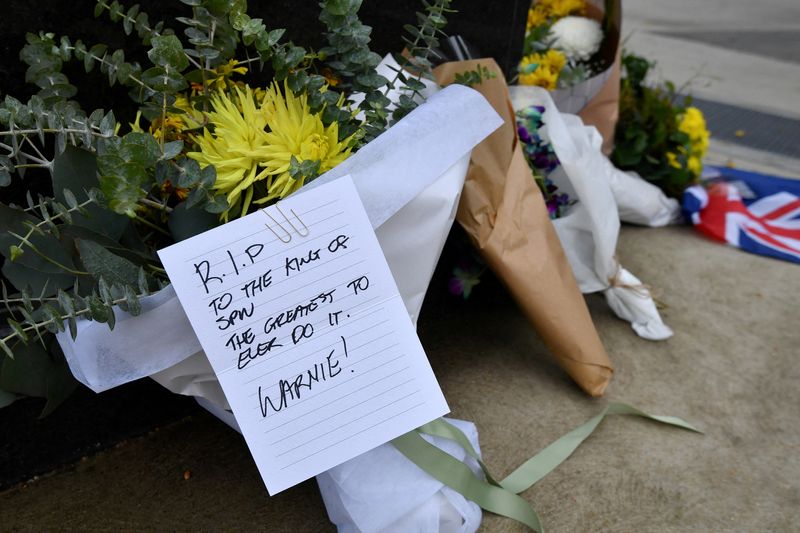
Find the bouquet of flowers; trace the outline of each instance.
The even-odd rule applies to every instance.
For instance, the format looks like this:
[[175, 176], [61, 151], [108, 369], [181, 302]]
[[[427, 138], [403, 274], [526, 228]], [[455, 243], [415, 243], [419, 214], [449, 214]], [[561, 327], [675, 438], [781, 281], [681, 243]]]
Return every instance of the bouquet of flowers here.
[[625, 54], [623, 58], [623, 75], [621, 83], [620, 114], [616, 135], [616, 145], [611, 158], [615, 165], [622, 169], [635, 171], [644, 178], [658, 186], [670, 197], [680, 198], [687, 187], [696, 183], [702, 172], [702, 159], [708, 149], [710, 134], [706, 127], [704, 116], [698, 108], [691, 106], [691, 97], [680, 97], [671, 81], [652, 86], [646, 84], [647, 75], [653, 65], [644, 58], [631, 54]]
[[618, 53], [621, 22], [620, 1], [608, 0], [599, 3], [591, 0], [535, 0], [529, 11], [522, 59], [519, 65], [518, 84], [539, 86], [549, 90], [560, 111], [580, 115], [586, 123], [597, 127], [604, 139], [604, 151], [609, 152], [612, 147], [618, 95], [619, 58]]
[[592, 59], [599, 50], [604, 36], [600, 22], [584, 16], [587, 7], [586, 0], [538, 0], [533, 3], [528, 14], [523, 56], [519, 66], [519, 84], [536, 85], [551, 90], [568, 87], [587, 79], [593, 71]]
[[[283, 30], [267, 28], [264, 20], [248, 16], [244, 1], [185, 0], [187, 15], [176, 20], [183, 32], [151, 19], [136, 6], [126, 9], [117, 1], [98, 0], [94, 13], [119, 23], [127, 36], [135, 34], [148, 49], [144, 64], [131, 60], [125, 50], [111, 50], [103, 44], [88, 45], [49, 33], [29, 34], [20, 58], [29, 66], [25, 77], [39, 89], [26, 103], [7, 94], [0, 104], [0, 186], [9, 187], [0, 208], [0, 251], [3, 255], [0, 405], [10, 404], [19, 394], [47, 398], [44, 414], [55, 408], [76, 386], [53, 334], [77, 336], [84, 318], [114, 327], [120, 310], [133, 317], [142, 311], [142, 298], [170, 283], [154, 251], [281, 199], [349, 158], [418, 105], [430, 51], [437, 45], [450, 0], [425, 3], [416, 26], [410, 26], [405, 64], [414, 63], [414, 76], [400, 68], [383, 77], [374, 70], [382, 58], [368, 48], [370, 29], [358, 20], [359, 1], [324, 1], [319, 12], [328, 46], [312, 51], [285, 40]], [[78, 90], [65, 75], [65, 64], [80, 61], [88, 72], [99, 68], [111, 84], [127, 87], [137, 112], [131, 123], [118, 122], [113, 110], [85, 111], [75, 98]], [[400, 95], [391, 107], [387, 92], [400, 89]], [[360, 105], [352, 103], [358, 92]]]
[[523, 150], [536, 182], [543, 194], [550, 218], [555, 219], [561, 217], [568, 206], [574, 203], [567, 193], [561, 192], [548, 175], [558, 167], [559, 161], [551, 144], [540, 136], [539, 131], [544, 124], [543, 117], [545, 110], [544, 106], [534, 105], [517, 111], [517, 129], [519, 139], [523, 146]]

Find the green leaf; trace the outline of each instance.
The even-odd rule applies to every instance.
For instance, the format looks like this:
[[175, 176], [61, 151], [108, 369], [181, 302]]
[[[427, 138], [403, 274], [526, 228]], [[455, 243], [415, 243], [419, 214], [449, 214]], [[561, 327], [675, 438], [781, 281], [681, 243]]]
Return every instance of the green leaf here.
[[[177, 205], [170, 214], [168, 224], [171, 233], [176, 242], [186, 239], [213, 228], [219, 225], [219, 217], [215, 214], [199, 208], [187, 208], [186, 201]], [[227, 208], [227, 201], [224, 207]]]
[[342, 16], [346, 15], [350, 12], [357, 12], [361, 4], [361, 0], [329, 0], [324, 3], [325, 10], [336, 16]]
[[152, 47], [148, 54], [149, 59], [156, 65], [163, 67], [171, 67], [181, 71], [185, 69], [189, 64], [188, 59], [185, 54], [181, 43], [177, 36], [173, 35], [162, 35], [152, 38]]
[[11, 404], [19, 398], [16, 394], [0, 389], [0, 408], [6, 407]]
[[183, 141], [178, 140], [165, 143], [163, 153], [160, 159], [167, 160], [172, 159], [179, 155], [183, 149]]
[[[177, 92], [185, 88], [187, 85], [185, 78], [176, 70], [171, 70], [161, 67], [153, 67], [142, 73], [142, 81], [147, 84], [153, 89], [158, 91]], [[146, 112], [144, 112], [145, 116], [151, 116]]]
[[42, 346], [36, 343], [32, 343], [27, 345], [17, 346], [14, 359], [5, 358], [0, 371], [0, 386], [3, 390], [27, 396], [45, 397], [47, 389], [47, 375], [50, 370], [52, 363], [48, 354]]
[[44, 398], [48, 401], [39, 417], [45, 416], [50, 413], [68, 397], [78, 385], [69, 368], [57, 342], [53, 338], [50, 342], [50, 354], [41, 345], [33, 343], [18, 348], [15, 359], [5, 358], [0, 371], [0, 388], [4, 392]]
[[220, 214], [227, 210], [229, 206], [227, 200], [227, 198], [223, 195], [218, 195], [204, 205], [204, 210], [209, 213]]
[[[90, 319], [102, 323], [111, 321], [113, 316], [113, 312], [110, 316], [108, 308], [105, 304], [95, 293], [85, 299], [88, 306]], [[113, 329], [113, 325], [109, 324], [110, 328]]]
[[138, 267], [131, 262], [109, 251], [102, 246], [90, 240], [76, 239], [76, 245], [85, 268], [90, 272], [95, 279], [103, 279], [114, 286], [137, 285], [138, 281]]
[[19, 290], [29, 288], [33, 293], [40, 294], [46, 289], [44, 293], [44, 297], [49, 297], [54, 295], [58, 289], [67, 289], [73, 285], [75, 277], [69, 274], [57, 274], [39, 271], [35, 269], [27, 267], [17, 262], [6, 261], [2, 268], [2, 274], [13, 286]]
[[[20, 240], [9, 233], [24, 236], [28, 231], [26, 224], [35, 224], [39, 222], [36, 218], [20, 210], [0, 204], [0, 253], [10, 260], [12, 255], [11, 246], [19, 246]], [[68, 243], [63, 243], [53, 236], [48, 234], [41, 234], [34, 232], [28, 239], [40, 252], [53, 260], [70, 268], [74, 268], [74, 263], [68, 249]], [[61, 268], [47, 261], [28, 247], [24, 247], [22, 255], [15, 253], [14, 263], [43, 272], [57, 274], [65, 272]]]
[[125, 286], [124, 293], [125, 300], [125, 304], [127, 312], [134, 316], [141, 314], [142, 309], [141, 304], [138, 297], [133, 289], [129, 286]]
[[8, 325], [12, 330], [12, 331], [22, 342], [27, 343], [29, 337], [23, 326], [18, 322], [10, 318], [6, 320]]
[[[77, 201], [81, 203], [87, 200], [91, 189], [98, 187], [100, 183], [97, 178], [97, 159], [95, 155], [87, 151], [72, 147], [68, 147], [64, 152], [55, 158], [52, 179], [55, 198], [59, 201], [68, 203], [66, 195], [67, 190], [75, 193]], [[121, 215], [92, 203], [86, 209], [88, 217], [77, 213], [73, 213], [73, 225], [84, 227], [108, 236], [114, 240], [118, 239], [129, 222], [127, 217]]]
[[142, 187], [148, 179], [148, 175], [145, 169], [139, 165], [126, 163], [119, 166], [115, 175], [100, 177], [100, 188], [107, 200], [109, 206], [114, 212], [134, 217], [138, 201], [146, 194]]
[[47, 402], [42, 412], [40, 413], [39, 418], [47, 416], [66, 400], [74, 391], [78, 387], [78, 382], [73, 375], [69, 367], [58, 342], [53, 340], [50, 345], [51, 364], [46, 375], [46, 396]]
[[134, 163], [146, 168], [154, 165], [161, 158], [161, 150], [158, 142], [151, 134], [142, 132], [131, 132], [124, 136], [119, 147], [118, 155], [127, 163]]

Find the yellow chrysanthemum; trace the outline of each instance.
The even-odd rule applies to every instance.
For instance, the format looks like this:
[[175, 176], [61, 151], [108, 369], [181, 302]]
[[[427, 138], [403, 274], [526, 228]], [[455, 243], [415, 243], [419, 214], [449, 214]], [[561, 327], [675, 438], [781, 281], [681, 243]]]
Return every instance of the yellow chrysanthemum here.
[[534, 85], [543, 87], [549, 90], [554, 90], [557, 86], [558, 78], [562, 70], [566, 64], [566, 57], [562, 52], [552, 49], [544, 53], [536, 53], [523, 57], [519, 67], [519, 83], [523, 85]]
[[322, 123], [321, 113], [311, 114], [306, 95], [296, 96], [286, 86], [283, 94], [277, 84], [273, 84], [267, 92], [263, 105], [268, 111], [267, 132], [265, 136], [268, 144], [264, 152], [269, 156], [260, 164], [269, 171], [270, 181], [267, 196], [256, 201], [256, 203], [263, 203], [275, 198], [282, 198], [300, 188], [304, 182], [304, 177], [296, 180], [291, 177], [289, 171], [292, 157], [301, 162], [307, 160], [318, 161], [320, 165], [318, 172], [323, 173], [331, 169], [346, 159], [351, 153], [350, 138], [339, 141], [338, 122], [333, 122], [327, 127]]
[[546, 11], [539, 5], [535, 5], [529, 9], [527, 18], [526, 31], [529, 31], [533, 28], [540, 25], [545, 23], [548, 17]]
[[695, 107], [688, 107], [682, 116], [679, 125], [680, 130], [688, 135], [690, 139], [692, 147], [692, 153], [700, 157], [704, 156], [708, 148], [710, 134], [707, 129], [705, 120], [701, 111]]
[[544, 20], [561, 18], [570, 15], [584, 13], [586, 5], [585, 0], [535, 0], [531, 9], [538, 11], [539, 15], [535, 16], [542, 16]]
[[325, 172], [350, 156], [349, 139], [338, 141], [338, 123], [326, 127], [322, 124], [321, 113], [311, 114], [305, 96], [297, 97], [286, 87], [285, 94], [274, 84], [266, 93], [261, 104], [257, 104], [253, 91], [246, 85], [243, 91], [235, 87], [235, 98], [224, 92], [216, 94], [211, 101], [212, 111], [208, 113], [209, 122], [213, 125], [213, 133], [207, 129], [201, 137], [194, 138], [200, 151], [187, 154], [204, 166], [213, 165], [218, 173], [213, 189], [226, 195], [229, 207], [223, 214], [222, 219], [227, 220], [231, 211], [241, 207], [241, 215], [245, 214], [253, 201], [257, 184], [265, 182], [266, 195], [256, 199], [254, 203], [262, 203], [275, 198], [282, 198], [301, 187], [304, 180], [292, 178], [289, 173], [292, 156], [300, 162], [310, 160], [319, 162], [319, 173]]
[[586, 4], [584, 0], [543, 0], [543, 2], [547, 7], [547, 9], [551, 18], [561, 18], [569, 15], [581, 13], [585, 10]]

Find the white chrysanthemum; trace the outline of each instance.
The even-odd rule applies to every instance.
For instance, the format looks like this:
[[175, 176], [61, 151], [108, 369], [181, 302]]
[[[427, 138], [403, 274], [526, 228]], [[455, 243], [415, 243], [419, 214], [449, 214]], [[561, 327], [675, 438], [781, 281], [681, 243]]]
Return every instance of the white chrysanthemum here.
[[550, 36], [553, 41], [553, 47], [564, 52], [567, 57], [572, 60], [587, 60], [598, 51], [603, 38], [603, 34], [600, 24], [596, 21], [585, 17], [567, 16], [554, 23], [550, 30]]

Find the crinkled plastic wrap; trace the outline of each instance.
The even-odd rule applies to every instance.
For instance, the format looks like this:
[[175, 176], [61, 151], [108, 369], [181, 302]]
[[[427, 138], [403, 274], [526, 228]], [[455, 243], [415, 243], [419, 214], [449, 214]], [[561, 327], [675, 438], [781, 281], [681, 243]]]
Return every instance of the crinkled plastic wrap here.
[[532, 176], [516, 136], [516, 123], [506, 84], [501, 71], [492, 58], [448, 63], [436, 68], [436, 74], [441, 83], [451, 82], [456, 74], [483, 66], [497, 75], [476, 86], [504, 119], [504, 125], [474, 149], [458, 212], [457, 219], [494, 272], [507, 286], [524, 313], [533, 324], [560, 364], [587, 393], [596, 396], [602, 395], [613, 374], [611, 363], [602, 345], [561, 244], [548, 215], [543, 197]]
[[[440, 92], [340, 165], [308, 185], [312, 187], [347, 174], [351, 175], [386, 254], [402, 295], [412, 316], [416, 318], [429, 281], [450, 226], [463, 181], [471, 149], [503, 122], [480, 94], [466, 87], [454, 86]], [[148, 311], [134, 318], [116, 309], [117, 325], [112, 333], [106, 325], [80, 320], [78, 336], [74, 341], [67, 332], [57, 336], [74, 376], [96, 393], [149, 375], [174, 392], [211, 397], [220, 402], [224, 397], [186, 317], [170, 287], [145, 299], [143, 304]]]
[[551, 143], [560, 163], [557, 169], [548, 175], [559, 188], [577, 202], [568, 208], [565, 215], [553, 221], [554, 225], [582, 291], [586, 293], [605, 291], [608, 303], [619, 317], [632, 323], [633, 330], [642, 337], [651, 340], [662, 340], [672, 336], [672, 330], [664, 324], [647, 288], [629, 272], [620, 267], [615, 256], [620, 225], [620, 220], [612, 186], [619, 172], [601, 151], [602, 138], [593, 126], [585, 126], [578, 116], [560, 113], [547, 91], [537, 87], [515, 87], [513, 101], [516, 110], [536, 104], [545, 108], [540, 134]]
[[[385, 444], [317, 476], [317, 480], [330, 518], [340, 533], [436, 532], [443, 533], [470, 533], [476, 531], [481, 521], [481, 510], [479, 506], [443, 484], [412, 464], [392, 444]], [[463, 448], [452, 440], [424, 435], [425, 439], [467, 465], [478, 475], [482, 475], [478, 462], [467, 455]], [[473, 423], [459, 420], [446, 419], [462, 431], [479, 454], [477, 429]], [[378, 471], [382, 472], [379, 477], [374, 474]]]

